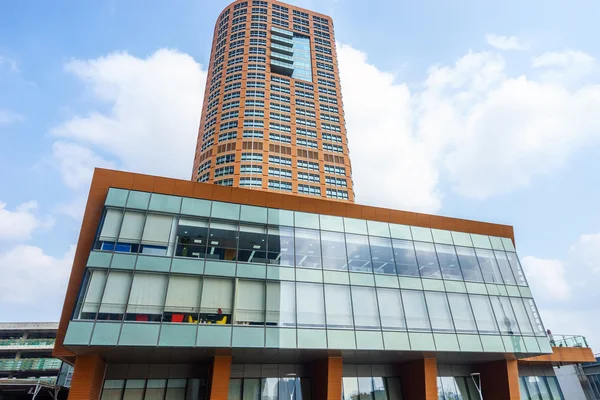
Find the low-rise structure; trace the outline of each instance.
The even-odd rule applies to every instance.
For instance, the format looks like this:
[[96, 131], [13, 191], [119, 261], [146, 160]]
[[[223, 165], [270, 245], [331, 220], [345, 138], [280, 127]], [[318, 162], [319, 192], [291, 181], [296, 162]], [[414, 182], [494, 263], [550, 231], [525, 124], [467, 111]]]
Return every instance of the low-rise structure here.
[[58, 326], [56, 322], [13, 322], [9, 323], [0, 323], [0, 400], [27, 398], [55, 398], [66, 398], [67, 389], [70, 385], [72, 367], [56, 358], [52, 357]]

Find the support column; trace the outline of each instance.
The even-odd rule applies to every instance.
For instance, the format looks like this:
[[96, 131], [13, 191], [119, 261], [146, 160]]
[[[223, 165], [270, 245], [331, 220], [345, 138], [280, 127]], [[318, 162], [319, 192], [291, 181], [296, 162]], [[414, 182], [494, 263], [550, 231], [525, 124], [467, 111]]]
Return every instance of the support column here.
[[485, 400], [520, 400], [519, 384], [518, 365], [517, 360], [500, 360], [482, 364], [480, 368], [481, 374], [482, 395]]
[[68, 397], [68, 400], [99, 400], [104, 377], [106, 363], [98, 356], [93, 356], [76, 356], [75, 365]]
[[228, 398], [229, 383], [231, 372], [232, 356], [215, 356], [213, 362], [210, 380], [210, 400], [227, 400]]
[[339, 357], [331, 357], [313, 362], [311, 368], [312, 390], [313, 388], [312, 398], [322, 400], [338, 400], [342, 398], [342, 376], [343, 360], [341, 356]]
[[437, 360], [434, 358], [424, 358], [403, 363], [396, 366], [401, 380], [401, 387], [403, 398], [414, 400], [438, 400], [437, 381]]

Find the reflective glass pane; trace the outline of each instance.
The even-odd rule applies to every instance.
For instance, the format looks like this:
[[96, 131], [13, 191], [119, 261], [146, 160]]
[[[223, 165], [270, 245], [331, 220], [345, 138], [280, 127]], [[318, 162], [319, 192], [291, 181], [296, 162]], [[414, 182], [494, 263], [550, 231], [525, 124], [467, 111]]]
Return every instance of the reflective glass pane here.
[[359, 391], [359, 395], [358, 399], [361, 400], [372, 400], [373, 386], [372, 378], [370, 377], [359, 377], [358, 380]]
[[296, 293], [297, 299], [297, 324], [301, 327], [310, 327], [321, 328], [325, 326], [324, 302], [323, 285], [319, 284], [297, 283]]
[[434, 245], [431, 243], [418, 242], [414, 242], [419, 270], [422, 277], [427, 278], [434, 278], [441, 279], [441, 274], [439, 268], [437, 257]]
[[267, 325], [271, 325], [288, 327], [296, 325], [295, 294], [295, 282], [282, 282], [267, 282], [266, 309], [266, 321]]
[[444, 279], [461, 280], [463, 279], [454, 247], [454, 246], [440, 244], [436, 244], [435, 247], [437, 252], [438, 258], [440, 265], [441, 272]]
[[527, 390], [527, 386], [526, 377], [521, 377], [519, 378], [519, 382], [520, 396], [521, 400], [530, 400], [529, 394]]
[[228, 260], [233, 261], [236, 259], [238, 228], [237, 224], [216, 222], [211, 222], [209, 229], [208, 247], [206, 257], [208, 259]]
[[327, 328], [344, 329], [351, 329], [353, 326], [352, 303], [351, 302], [350, 287], [342, 285], [325, 285], [325, 298], [327, 322]]
[[511, 297], [510, 300], [512, 306], [518, 323], [520, 328], [521, 333], [525, 335], [533, 335], [533, 328], [530, 321], [529, 322], [529, 317], [525, 308], [523, 302], [521, 298], [517, 298]]
[[165, 379], [148, 379], [144, 399], [145, 400], [163, 400], [164, 396], [165, 396], [167, 380]]
[[497, 322], [500, 329], [501, 333], [508, 334], [518, 334], [519, 330], [514, 313], [510, 304], [509, 298], [503, 297], [490, 296], [491, 303], [495, 313]]
[[503, 282], [496, 259], [492, 250], [478, 249], [475, 250], [482, 272], [484, 281], [487, 283], [502, 284]]
[[561, 390], [556, 377], [554, 376], [546, 376], [546, 381], [549, 387], [549, 389], [552, 395], [553, 400], [564, 400], [564, 397]]
[[261, 400], [260, 379], [243, 379], [243, 395], [242, 400]]
[[262, 383], [261, 400], [277, 400], [279, 396], [278, 397], [279, 387], [279, 378], [263, 378]]
[[470, 395], [468, 388], [467, 380], [472, 378], [470, 377], [454, 377], [455, 382], [457, 390], [457, 399], [466, 400], [479, 400], [479, 397], [476, 392]]
[[395, 275], [396, 271], [394, 261], [394, 257], [391, 240], [390, 238], [375, 237], [371, 236], [369, 239], [374, 273], [390, 274]]
[[126, 382], [125, 389], [123, 397], [123, 400], [141, 400], [143, 399], [145, 383], [146, 383], [144, 379], [128, 379]]
[[464, 333], [477, 332], [477, 329], [475, 321], [467, 295], [465, 294], [448, 293], [448, 299], [451, 307], [452, 315], [457, 332]]
[[187, 379], [169, 379], [167, 385], [167, 390], [165, 400], [185, 400], [186, 389]]
[[405, 330], [406, 326], [404, 318], [404, 313], [399, 290], [393, 289], [377, 288], [377, 292], [380, 316], [381, 318], [381, 323], [384, 330]]
[[296, 228], [295, 233], [296, 264], [296, 266], [307, 268], [321, 268], [321, 252], [319, 231], [315, 230], [303, 229]]
[[551, 394], [547, 385], [546, 384], [546, 377], [542, 376], [535, 377], [535, 378], [538, 384], [538, 388], [540, 393], [541, 400], [553, 400]]
[[506, 254], [513, 273], [517, 281], [517, 285], [526, 286], [527, 284], [524, 273], [516, 253], [508, 252]]
[[523, 299], [526, 309], [535, 332], [543, 334], [545, 330], [533, 299]]
[[101, 400], [121, 400], [123, 391], [125, 384], [125, 380], [105, 380], [103, 388], [101, 398]]
[[371, 260], [368, 237], [367, 236], [351, 234], [346, 234], [346, 241], [347, 253], [350, 271], [361, 272], [368, 272], [372, 271]]
[[373, 396], [374, 400], [388, 400], [386, 387], [385, 383], [385, 379], [380, 377], [373, 377]]
[[445, 293], [441, 292], [425, 292], [427, 303], [427, 308], [430, 316], [431, 326], [434, 331], [452, 332], [454, 329], [450, 310]]
[[261, 226], [247, 225], [240, 225], [240, 229], [238, 243], [238, 255], [237, 260], [241, 262], [266, 263], [267, 253], [267, 233], [265, 227]]
[[489, 299], [487, 296], [477, 295], [469, 295], [477, 327], [480, 333], [498, 333], [498, 329], [491, 304]]
[[378, 329], [380, 326], [379, 316], [375, 288], [352, 286], [352, 302], [354, 313], [354, 321], [356, 329]]
[[505, 284], [510, 284], [514, 285], [516, 282], [514, 277], [507, 257], [505, 252], [501, 251], [494, 251], [498, 265], [499, 268]]
[[387, 389], [388, 400], [402, 400], [402, 393], [401, 389], [400, 378], [385, 378]]
[[343, 400], [358, 400], [360, 393], [358, 385], [358, 378], [354, 377], [343, 377]]
[[406, 318], [407, 326], [409, 330], [426, 331], [430, 331], [430, 325], [424, 295], [424, 293], [420, 291], [402, 290], [401, 292], [403, 301]]
[[474, 248], [462, 247], [456, 247], [456, 249], [462, 272], [465, 280], [470, 281], [483, 282], [483, 278], [477, 259]]
[[541, 400], [540, 393], [537, 383], [537, 378], [533, 376], [526, 376], [528, 377], [524, 377], [524, 379], [527, 389], [529, 393], [529, 398], [533, 400]]
[[294, 266], [294, 239], [293, 228], [285, 227], [268, 227], [268, 264], [287, 266]]
[[443, 399], [448, 400], [462, 400], [462, 398], [459, 394], [456, 386], [454, 377], [438, 377], [438, 396]]
[[346, 251], [346, 247], [344, 235], [343, 233], [321, 231], [321, 240], [323, 268], [327, 269], [344, 270], [348, 270]]
[[412, 241], [396, 239], [392, 241], [395, 261], [397, 270], [399, 275], [419, 276], [419, 271]]
[[201, 219], [189, 219], [179, 218], [176, 234], [176, 246], [175, 255], [182, 257], [204, 258], [205, 257], [208, 234], [208, 221]]
[[228, 400], [242, 400], [242, 379], [230, 379], [229, 384], [228, 396]]

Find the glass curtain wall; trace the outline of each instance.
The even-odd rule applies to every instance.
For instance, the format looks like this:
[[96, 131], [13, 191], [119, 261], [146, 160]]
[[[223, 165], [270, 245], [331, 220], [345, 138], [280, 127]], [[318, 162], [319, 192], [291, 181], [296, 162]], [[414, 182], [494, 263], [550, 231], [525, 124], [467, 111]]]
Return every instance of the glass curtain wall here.
[[437, 377], [438, 395], [439, 400], [480, 400], [481, 398], [479, 392], [475, 383], [470, 376], [452, 376], [448, 377]]
[[521, 400], [565, 400], [556, 377], [554, 376], [522, 376], [519, 378], [520, 388]]
[[343, 393], [342, 400], [402, 400], [400, 385], [400, 378], [392, 377], [343, 377]]
[[311, 400], [311, 387], [309, 378], [293, 377], [282, 377], [280, 378], [256, 378], [230, 379], [229, 383], [228, 400]]
[[105, 380], [102, 390], [100, 400], [198, 400], [207, 398], [207, 387], [206, 380], [202, 378], [193, 378], [191, 379], [139, 379], [117, 380]]

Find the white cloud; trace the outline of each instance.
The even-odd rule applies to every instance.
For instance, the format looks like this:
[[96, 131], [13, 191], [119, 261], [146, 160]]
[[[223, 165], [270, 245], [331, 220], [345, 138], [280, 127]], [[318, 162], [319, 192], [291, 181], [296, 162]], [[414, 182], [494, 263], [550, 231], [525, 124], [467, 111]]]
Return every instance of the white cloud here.
[[4, 110], [0, 109], [0, 126], [13, 124], [14, 123], [21, 122], [25, 120], [24, 116], [18, 113], [8, 110]]
[[571, 289], [565, 278], [565, 269], [563, 264], [560, 260], [544, 259], [531, 256], [527, 256], [521, 260], [530, 286], [540, 289], [536, 292], [536, 298], [545, 299], [549, 301], [559, 300], [560, 301], [567, 300], [570, 295]]
[[520, 41], [518, 37], [512, 36], [504, 36], [492, 34], [488, 34], [485, 38], [488, 44], [498, 49], [503, 50], [523, 50], [528, 47]]
[[531, 287], [540, 309], [545, 326], [557, 334], [585, 335], [594, 349], [600, 348], [600, 322], [597, 317], [600, 313], [600, 293], [597, 289], [600, 284], [600, 233], [580, 235], [575, 244], [569, 247], [566, 257], [561, 260], [549, 260], [530, 256], [522, 258], [522, 262]]
[[0, 55], [0, 68], [5, 67], [11, 72], [19, 72], [19, 69], [17, 65], [16, 61], [10, 58], [3, 56]]
[[[3, 318], [26, 320], [55, 320], [59, 318], [74, 254], [75, 247], [71, 246], [65, 254], [59, 257], [54, 257], [47, 254], [39, 247], [24, 245], [19, 245], [0, 255], [0, 305], [6, 314]], [[16, 308], [19, 312], [13, 312]]]
[[[55, 154], [63, 172], [63, 178], [69, 187], [78, 187], [88, 181], [93, 167], [104, 165], [145, 173], [190, 179], [204, 90], [206, 71], [188, 55], [162, 48], [144, 60], [125, 53], [114, 53], [98, 59], [70, 61], [65, 69], [86, 84], [93, 99], [109, 106], [109, 112], [92, 111], [84, 116], [75, 116], [54, 129], [52, 133], [68, 143], [55, 143]], [[84, 170], [79, 171], [80, 164]]]
[[544, 82], [553, 83], [565, 86], [571, 86], [577, 83], [583, 79], [590, 76], [595, 72], [597, 63], [596, 59], [590, 55], [584, 52], [568, 50], [561, 52], [549, 52], [533, 58], [532, 62], [532, 66], [540, 71], [540, 79]]
[[35, 214], [38, 207], [37, 201], [29, 201], [18, 206], [12, 211], [8, 209], [6, 203], [0, 202], [0, 240], [29, 240], [36, 230], [46, 230], [51, 228], [54, 224], [54, 219], [51, 217], [40, 218]]
[[440, 206], [440, 195], [437, 191], [438, 173], [430, 158], [430, 153], [426, 145], [413, 136], [411, 125], [413, 110], [410, 90], [406, 85], [394, 83], [394, 75], [379, 70], [367, 61], [366, 54], [344, 44], [338, 44], [338, 53], [346, 119], [354, 184], [358, 202], [390, 207], [426, 211], [437, 210]]
[[463, 196], [480, 199], [511, 192], [528, 185], [537, 177], [549, 174], [563, 166], [570, 156], [580, 149], [598, 144], [600, 137], [600, 86], [582, 85], [572, 88], [552, 82], [508, 75], [506, 58], [495, 52], [469, 52], [451, 65], [432, 66], [421, 90], [410, 91], [406, 85], [395, 81], [395, 76], [369, 64], [365, 53], [341, 44], [338, 52], [354, 178], [358, 202], [433, 212], [438, 209], [442, 198], [440, 183], [447, 180], [454, 191]]
[[65, 203], [61, 204], [56, 208], [58, 213], [66, 215], [79, 222], [83, 219], [85, 208], [87, 204], [87, 196], [82, 194], [78, 196], [74, 197], [69, 201]]
[[115, 168], [116, 164], [103, 158], [87, 147], [73, 142], [58, 141], [53, 144], [53, 157], [65, 184], [72, 189], [77, 189], [85, 187], [89, 184], [95, 167], [110, 168]]

